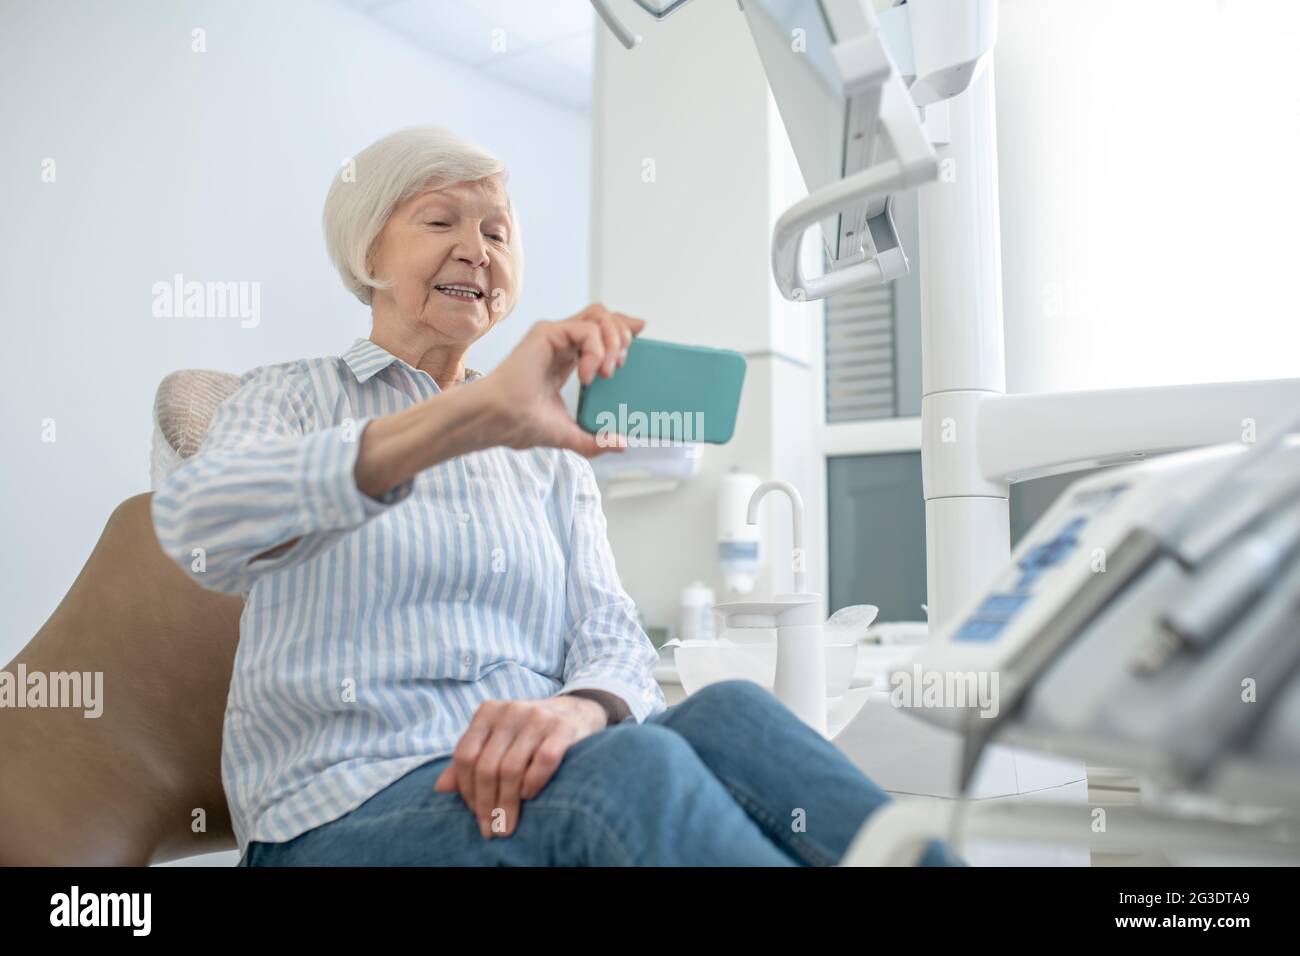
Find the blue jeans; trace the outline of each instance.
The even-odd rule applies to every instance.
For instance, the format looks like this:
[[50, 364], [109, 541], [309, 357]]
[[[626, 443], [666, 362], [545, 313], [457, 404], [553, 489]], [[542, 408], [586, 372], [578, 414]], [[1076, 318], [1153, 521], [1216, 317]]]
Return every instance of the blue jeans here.
[[[282, 843], [250, 842], [239, 866], [802, 866], [838, 864], [866, 817], [890, 799], [831, 743], [805, 724], [766, 690], [747, 680], [727, 680], [708, 686], [639, 725], [633, 721], [613, 726], [575, 742], [540, 794], [521, 803], [518, 826], [511, 836], [483, 839], [476, 818], [458, 792], [435, 792], [432, 787], [452, 758], [445, 755], [413, 769], [345, 815]], [[919, 861], [921, 865], [965, 865], [943, 842], [934, 838]]]

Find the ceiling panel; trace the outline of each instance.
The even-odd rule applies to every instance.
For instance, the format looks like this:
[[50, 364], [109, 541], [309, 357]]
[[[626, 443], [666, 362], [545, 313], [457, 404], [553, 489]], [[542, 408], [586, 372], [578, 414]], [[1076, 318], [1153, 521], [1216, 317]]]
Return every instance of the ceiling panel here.
[[588, 110], [590, 106], [590, 94], [591, 78], [590, 73], [572, 69], [568, 65], [551, 55], [549, 46], [523, 52], [516, 56], [498, 58], [481, 67], [487, 75], [507, 83], [531, 89], [539, 76], [546, 76], [548, 98], [577, 110]]
[[434, 54], [483, 70], [487, 75], [571, 109], [589, 112], [595, 16], [588, 0], [345, 0], [347, 3]]
[[591, 33], [593, 26], [593, 10], [588, 0], [458, 0], [462, 3], [474, 6], [488, 19], [509, 29], [516, 30], [533, 43], [544, 43], [576, 33]]
[[571, 35], [546, 45], [545, 53], [567, 68], [580, 75], [590, 84], [594, 68], [594, 50], [591, 33]]

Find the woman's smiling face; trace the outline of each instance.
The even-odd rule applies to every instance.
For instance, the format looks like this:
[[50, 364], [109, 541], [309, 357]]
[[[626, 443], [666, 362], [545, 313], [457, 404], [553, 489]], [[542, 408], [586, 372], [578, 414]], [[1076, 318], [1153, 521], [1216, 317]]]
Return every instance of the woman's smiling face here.
[[514, 224], [505, 190], [497, 176], [420, 193], [396, 206], [378, 237], [371, 255], [372, 276], [393, 282], [391, 288], [374, 290], [372, 304], [375, 313], [392, 312], [405, 324], [414, 323], [438, 332], [440, 342], [467, 344], [477, 340], [505, 315], [505, 306], [510, 300], [514, 277], [512, 246]]

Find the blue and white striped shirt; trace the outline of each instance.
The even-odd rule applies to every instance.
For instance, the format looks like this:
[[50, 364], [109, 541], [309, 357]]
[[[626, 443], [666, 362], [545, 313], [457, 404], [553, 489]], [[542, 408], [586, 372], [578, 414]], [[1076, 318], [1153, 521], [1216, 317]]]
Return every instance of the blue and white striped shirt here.
[[[282, 842], [343, 815], [419, 764], [452, 753], [480, 703], [492, 699], [538, 699], [585, 687], [604, 690], [623, 698], [637, 723], [665, 709], [667, 701], [652, 675], [658, 657], [617, 574], [593, 472], [587, 459], [568, 450], [493, 448], [457, 457], [426, 470], [376, 500], [357, 489], [354, 472], [362, 431], [371, 419], [398, 411], [440, 392], [433, 378], [366, 339], [360, 339], [340, 356], [270, 365], [246, 372], [237, 391], [218, 408], [200, 449], [154, 492], [151, 512], [162, 547], [197, 583], [214, 590], [243, 593], [246, 599], [223, 731], [222, 778], [241, 855], [250, 841]], [[302, 539], [282, 555], [252, 560], [295, 537]], [[465, 388], [482, 375], [468, 371]]]

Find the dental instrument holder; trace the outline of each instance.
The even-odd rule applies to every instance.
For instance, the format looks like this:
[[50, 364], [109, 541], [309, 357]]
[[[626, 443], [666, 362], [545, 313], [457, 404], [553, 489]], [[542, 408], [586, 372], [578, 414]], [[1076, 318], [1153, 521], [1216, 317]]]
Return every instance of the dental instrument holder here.
[[727, 628], [775, 628], [777, 648], [774, 693], [789, 709], [821, 734], [827, 737], [827, 703], [826, 656], [820, 607], [821, 595], [805, 591], [803, 536], [803, 501], [797, 489], [786, 481], [770, 480], [762, 483], [755, 489], [748, 503], [747, 524], [758, 524], [757, 507], [768, 491], [781, 490], [790, 498], [793, 524], [792, 568], [794, 576], [794, 593], [775, 595], [767, 601], [716, 604], [714, 609], [723, 614]]

